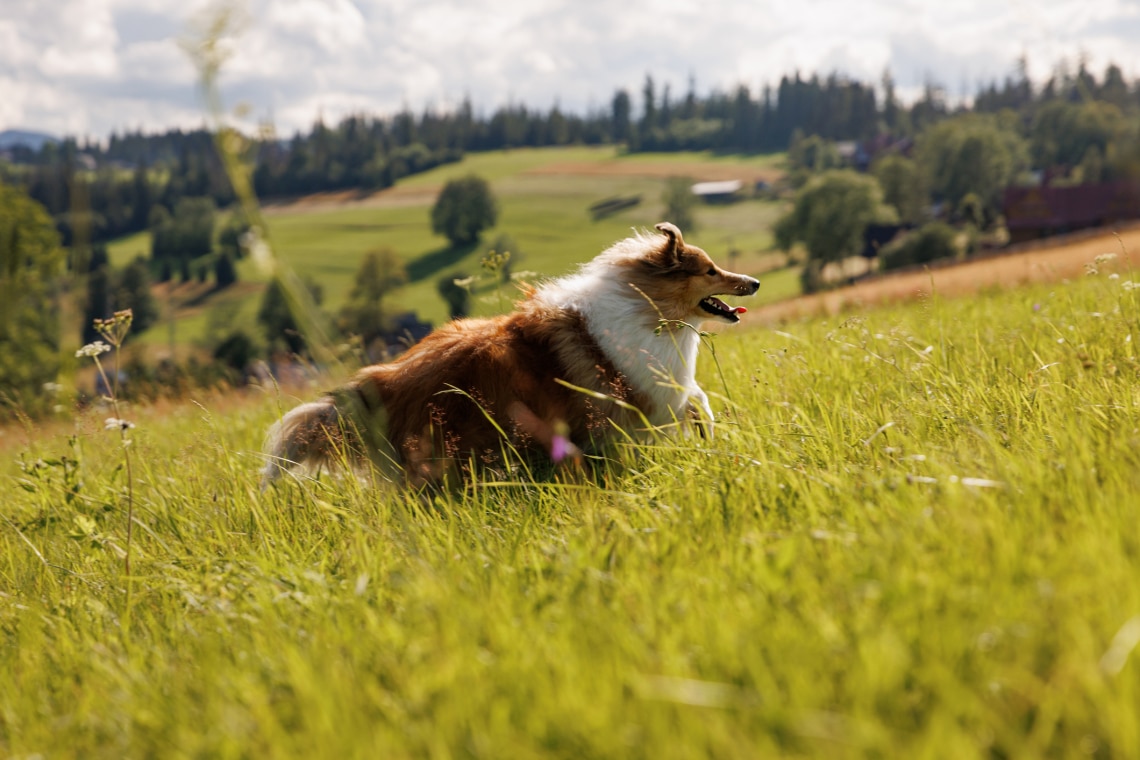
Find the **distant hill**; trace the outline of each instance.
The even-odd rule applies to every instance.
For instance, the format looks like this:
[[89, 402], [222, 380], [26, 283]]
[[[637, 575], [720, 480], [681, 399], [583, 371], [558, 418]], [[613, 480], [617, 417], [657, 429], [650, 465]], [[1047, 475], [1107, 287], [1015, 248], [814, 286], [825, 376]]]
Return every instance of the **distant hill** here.
[[59, 142], [58, 138], [45, 133], [21, 130], [5, 130], [0, 133], [0, 150], [10, 149], [22, 145], [36, 151], [40, 150], [44, 144]]

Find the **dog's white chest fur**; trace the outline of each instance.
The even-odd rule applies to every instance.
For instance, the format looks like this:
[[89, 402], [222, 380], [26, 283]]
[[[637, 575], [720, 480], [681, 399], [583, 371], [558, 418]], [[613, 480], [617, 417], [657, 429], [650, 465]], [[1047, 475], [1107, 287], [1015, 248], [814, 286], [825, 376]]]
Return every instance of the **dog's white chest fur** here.
[[639, 393], [650, 400], [649, 421], [655, 425], [665, 425], [685, 419], [689, 405], [695, 402], [711, 420], [707, 398], [696, 382], [695, 374], [700, 338], [694, 329], [684, 325], [665, 326], [661, 330], [653, 307], [644, 296], [620, 280], [586, 268], [580, 273], [551, 282], [541, 288], [535, 296], [550, 304], [576, 310], [585, 318], [588, 330], [606, 356]]

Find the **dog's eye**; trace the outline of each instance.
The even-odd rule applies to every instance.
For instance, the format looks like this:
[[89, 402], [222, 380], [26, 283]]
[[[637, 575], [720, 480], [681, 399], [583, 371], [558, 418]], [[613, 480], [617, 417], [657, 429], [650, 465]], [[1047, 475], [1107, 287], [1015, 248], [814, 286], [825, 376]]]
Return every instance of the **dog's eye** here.
[[707, 275], [711, 276], [715, 276], [717, 275], [717, 271], [714, 267], [710, 267], [708, 271], [707, 270]]

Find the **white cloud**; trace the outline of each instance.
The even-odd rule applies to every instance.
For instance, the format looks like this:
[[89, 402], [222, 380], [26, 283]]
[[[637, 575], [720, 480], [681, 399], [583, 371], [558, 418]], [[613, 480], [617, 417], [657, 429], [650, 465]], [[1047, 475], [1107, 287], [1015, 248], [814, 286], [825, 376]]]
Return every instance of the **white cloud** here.
[[364, 20], [358, 8], [347, 0], [288, 0], [270, 3], [260, 19], [280, 33], [284, 39], [291, 39], [303, 44], [309, 40], [315, 41], [324, 53], [337, 55], [360, 46], [364, 41]]
[[[1132, 0], [1015, 0], [1007, 4], [978, 0], [934, 4], [920, 0], [883, 0], [879, 2], [743, 0], [710, 5], [706, 0], [529, 0], [249, 0], [241, 33], [220, 80], [228, 103], [248, 102], [257, 117], [273, 116], [282, 132], [308, 127], [319, 112], [331, 121], [350, 111], [389, 113], [405, 105], [447, 107], [468, 95], [484, 112], [510, 100], [545, 109], [557, 101], [567, 111], [606, 106], [616, 87], [628, 88], [640, 106], [640, 88], [647, 72], [681, 98], [691, 75], [701, 92], [747, 84], [754, 93], [798, 69], [802, 74], [840, 72], [875, 84], [889, 66], [902, 92], [916, 92], [926, 80], [943, 84], [952, 96], [968, 96], [980, 84], [1013, 73], [1018, 55], [1028, 55], [1031, 74], [1040, 82], [1061, 59], [1083, 56], [1098, 75], [1113, 60], [1131, 77], [1140, 76], [1140, 6]], [[216, 0], [5, 0], [0, 7], [0, 126], [99, 135], [129, 127], [198, 126], [203, 120], [192, 68], [177, 42]]]
[[14, 21], [0, 19], [0, 70], [9, 69], [13, 70], [27, 66], [35, 61], [36, 48], [25, 37], [18, 26]]
[[94, 79], [113, 77], [119, 73], [115, 51], [118, 39], [109, 7], [104, 0], [66, 0], [47, 26], [38, 30], [38, 37], [48, 43], [38, 59], [39, 68], [49, 79], [70, 77]]

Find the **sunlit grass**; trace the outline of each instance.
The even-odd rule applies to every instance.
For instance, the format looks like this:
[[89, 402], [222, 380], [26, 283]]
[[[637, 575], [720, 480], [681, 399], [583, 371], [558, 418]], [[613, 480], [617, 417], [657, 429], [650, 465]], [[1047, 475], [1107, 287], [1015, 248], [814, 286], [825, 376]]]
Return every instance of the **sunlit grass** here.
[[0, 755], [50, 756], [761, 757], [778, 755], [915, 757], [1140, 755], [1140, 547], [1136, 494], [1140, 492], [1140, 291], [1102, 272], [1076, 284], [893, 309], [769, 330], [727, 331], [714, 340], [725, 383], [705, 354], [700, 375], [722, 417], [716, 438], [614, 452], [591, 480], [484, 483], [426, 504], [417, 497], [330, 479], [257, 491], [258, 448], [266, 425], [295, 400], [266, 392], [241, 405], [187, 405], [164, 417], [132, 409], [135, 468], [134, 598], [129, 636], [122, 628], [126, 587], [116, 546], [124, 541], [125, 488], [118, 450], [95, 413], [78, 420], [75, 442], [46, 437], [6, 465], [0, 549]]

